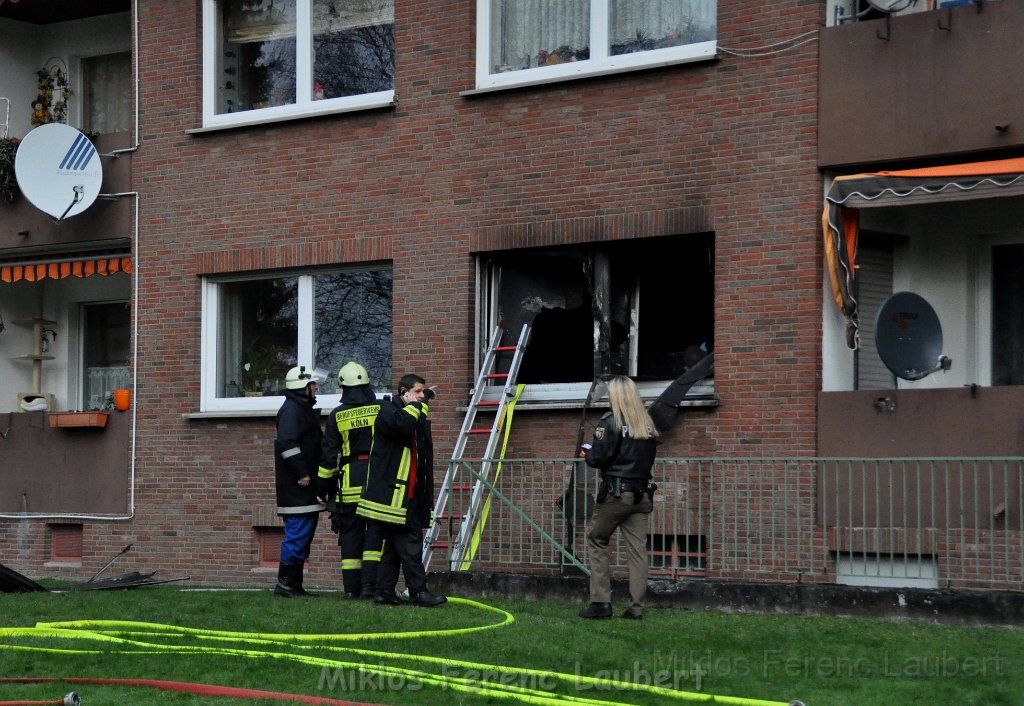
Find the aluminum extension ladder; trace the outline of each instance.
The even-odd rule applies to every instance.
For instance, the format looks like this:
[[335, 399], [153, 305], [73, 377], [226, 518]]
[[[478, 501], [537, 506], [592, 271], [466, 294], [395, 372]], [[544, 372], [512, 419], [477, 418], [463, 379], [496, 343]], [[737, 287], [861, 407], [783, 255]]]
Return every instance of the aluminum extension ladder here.
[[[481, 460], [480, 476], [492, 483], [495, 469], [494, 453], [501, 438], [507, 409], [516, 392], [516, 377], [528, 342], [530, 330], [529, 325], [524, 324], [515, 345], [500, 345], [504, 332], [500, 325], [494, 329], [468, 404], [465, 418], [453, 450], [452, 459], [438, 493], [430, 526], [425, 534], [422, 557], [424, 566], [428, 567], [434, 548], [448, 548], [449, 544], [437, 541], [444, 521], [460, 519], [460, 528], [451, 547], [451, 570], [458, 570], [466, 557], [484, 504], [485, 488], [481, 479], [469, 486], [453, 487], [453, 480], [458, 470], [458, 460], [465, 458], [467, 442], [473, 436], [487, 434], [487, 441], [483, 451], [478, 455], [474, 453], [473, 458]], [[452, 491], [472, 491], [464, 515], [454, 517], [446, 512]], [[508, 373], [494, 372], [499, 354], [513, 353]], [[495, 387], [492, 382], [503, 381], [503, 388], [499, 400], [483, 400], [486, 390]], [[475, 426], [478, 412], [493, 413], [494, 417], [490, 426]]]

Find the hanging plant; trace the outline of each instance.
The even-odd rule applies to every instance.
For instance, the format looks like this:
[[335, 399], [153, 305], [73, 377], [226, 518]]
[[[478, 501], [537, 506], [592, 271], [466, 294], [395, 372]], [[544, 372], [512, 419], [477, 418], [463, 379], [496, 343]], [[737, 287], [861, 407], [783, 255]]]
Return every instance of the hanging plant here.
[[0, 141], [0, 202], [11, 202], [20, 194], [15, 175], [14, 165], [16, 152], [21, 141], [17, 138], [2, 137]]

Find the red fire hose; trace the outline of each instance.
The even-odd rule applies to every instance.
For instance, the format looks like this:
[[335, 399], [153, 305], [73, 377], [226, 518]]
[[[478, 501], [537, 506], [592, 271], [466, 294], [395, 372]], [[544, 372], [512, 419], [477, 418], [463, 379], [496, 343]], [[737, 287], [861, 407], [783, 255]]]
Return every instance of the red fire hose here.
[[[0, 683], [27, 683], [60, 682], [80, 684], [132, 686], [149, 687], [167, 691], [176, 691], [208, 696], [215, 696], [256, 699], [272, 699], [280, 701], [289, 701], [326, 706], [376, 706], [371, 704], [296, 694], [291, 694], [242, 688], [149, 679], [111, 679], [89, 678], [27, 677], [25, 678], [0, 678]], [[62, 704], [66, 706], [78, 706], [79, 702], [77, 694], [71, 693], [64, 700], [52, 701], [0, 701], [0, 706], [12, 706], [16, 704]], [[66, 700], [73, 695], [76, 700], [72, 701]]]

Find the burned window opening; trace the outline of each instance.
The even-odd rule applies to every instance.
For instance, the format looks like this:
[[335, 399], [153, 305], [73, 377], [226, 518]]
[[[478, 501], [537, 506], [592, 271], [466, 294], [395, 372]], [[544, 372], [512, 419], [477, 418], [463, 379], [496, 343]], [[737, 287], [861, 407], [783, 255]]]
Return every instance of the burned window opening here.
[[[483, 263], [486, 282], [481, 282], [485, 331], [499, 323], [513, 339], [524, 324], [531, 325], [531, 337], [519, 371], [518, 382], [532, 384], [588, 382], [597, 374], [622, 374], [649, 380], [673, 379], [682, 373], [696, 348], [713, 351], [713, 235], [701, 234], [614, 242], [584, 247], [557, 247], [496, 253]], [[507, 370], [508, 360], [499, 362], [499, 369]]]

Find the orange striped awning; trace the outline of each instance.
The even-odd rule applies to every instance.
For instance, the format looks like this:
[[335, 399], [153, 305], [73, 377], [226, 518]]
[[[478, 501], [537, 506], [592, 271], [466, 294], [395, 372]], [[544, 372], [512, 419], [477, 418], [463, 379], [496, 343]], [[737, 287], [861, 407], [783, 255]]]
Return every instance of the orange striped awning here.
[[22, 281], [34, 282], [46, 279], [64, 279], [70, 277], [84, 278], [96, 275], [105, 276], [117, 273], [131, 274], [132, 270], [132, 259], [128, 256], [117, 256], [42, 262], [0, 264], [0, 281], [7, 283]]

